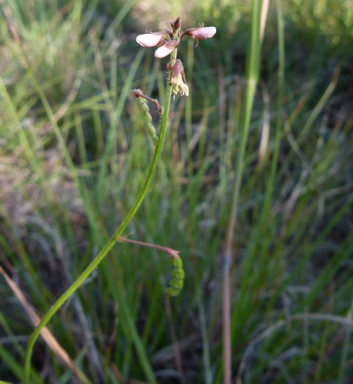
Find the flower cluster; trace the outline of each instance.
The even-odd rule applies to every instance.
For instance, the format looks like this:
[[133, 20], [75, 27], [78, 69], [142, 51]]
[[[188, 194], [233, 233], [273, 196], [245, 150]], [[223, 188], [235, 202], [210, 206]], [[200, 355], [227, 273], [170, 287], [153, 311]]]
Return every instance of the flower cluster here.
[[[198, 40], [202, 40], [210, 38], [214, 36], [216, 32], [216, 27], [204, 27], [203, 23], [196, 28], [191, 28], [187, 30], [183, 33], [180, 32], [180, 28], [181, 24], [180, 18], [178, 18], [173, 22], [171, 23], [173, 30], [166, 29], [165, 31], [153, 32], [145, 33], [147, 34], [138, 35], [136, 39], [137, 43], [144, 47], [152, 47], [156, 46], [160, 47], [155, 51], [155, 58], [163, 58], [167, 56], [172, 53], [175, 48], [179, 45], [181, 38], [185, 36], [189, 36], [193, 38], [196, 42], [196, 47], [198, 44]], [[177, 33], [177, 40], [172, 39], [175, 37], [175, 33]]]
[[[194, 39], [197, 47], [198, 43], [198, 40], [202, 40], [210, 38], [214, 36], [216, 32], [216, 27], [204, 27], [203, 23], [196, 28], [192, 28], [188, 29], [182, 33], [181, 30], [181, 21], [179, 17], [171, 22], [172, 30], [167, 29], [164, 31], [145, 33], [147, 34], [138, 35], [136, 39], [137, 43], [144, 47], [158, 47], [154, 54], [156, 58], [163, 58], [173, 53], [173, 52], [180, 43], [180, 41], [184, 36], [188, 36]], [[188, 86], [187, 86], [184, 72], [182, 62], [174, 58], [168, 63], [168, 68], [170, 72], [169, 83], [174, 86], [174, 94], [179, 93], [179, 94], [188, 96], [189, 92]]]

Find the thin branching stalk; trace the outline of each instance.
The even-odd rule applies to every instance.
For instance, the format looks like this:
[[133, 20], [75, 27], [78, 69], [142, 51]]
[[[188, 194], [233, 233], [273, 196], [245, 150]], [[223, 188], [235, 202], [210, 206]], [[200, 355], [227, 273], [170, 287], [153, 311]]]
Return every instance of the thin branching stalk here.
[[[166, 135], [168, 118], [170, 106], [170, 102], [173, 86], [174, 85], [168, 83], [165, 96], [164, 111], [161, 122], [159, 137], [151, 165], [142, 188], [135, 202], [123, 221], [113, 235], [93, 261], [89, 265], [85, 270], [56, 302], [44, 316], [32, 335], [27, 346], [25, 362], [24, 383], [29, 383], [31, 357], [34, 345], [42, 330], [54, 315], [71, 295], [75, 293], [93, 271], [103, 260], [116, 243], [123, 232], [136, 213], [140, 206], [146, 195], [156, 169]], [[152, 383], [156, 383], [154, 375], [151, 369], [149, 367], [149, 372], [145, 372], [149, 382]], [[177, 49], [175, 49], [172, 55], [173, 63], [176, 61]]]

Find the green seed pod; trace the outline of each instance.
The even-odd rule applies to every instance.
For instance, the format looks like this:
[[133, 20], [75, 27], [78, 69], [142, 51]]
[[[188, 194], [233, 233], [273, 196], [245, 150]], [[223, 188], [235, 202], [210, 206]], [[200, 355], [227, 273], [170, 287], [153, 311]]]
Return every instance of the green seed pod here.
[[174, 287], [174, 288], [178, 288], [180, 291], [183, 287], [183, 280], [173, 279], [172, 279], [170, 283], [170, 285]]
[[185, 273], [183, 269], [175, 268], [174, 268], [171, 273], [172, 277], [177, 279], [182, 280], [184, 279]]
[[147, 128], [152, 139], [154, 144], [156, 144], [158, 140], [158, 138], [156, 134], [156, 131], [153, 125], [152, 124], [152, 117], [149, 112], [149, 108], [147, 104], [147, 101], [142, 97], [138, 97], [138, 100], [142, 109], [144, 113], [144, 118], [147, 125]]
[[175, 268], [179, 268], [181, 269], [183, 265], [182, 262], [181, 258], [177, 258], [171, 257], [170, 260], [171, 265]]
[[142, 104], [141, 106], [143, 111], [144, 111], [145, 114], [149, 114], [149, 109], [147, 105], [146, 104]]
[[168, 287], [165, 292], [167, 292], [165, 293], [171, 296], [178, 296], [178, 295], [180, 291], [181, 290], [172, 287]]
[[173, 279], [170, 281], [170, 285], [171, 287], [180, 289], [182, 288], [183, 282], [181, 280], [177, 279]]
[[145, 99], [141, 98], [137, 99], [139, 100], [141, 107], [144, 112], [149, 112], [149, 108], [147, 104]]
[[170, 282], [170, 287], [167, 288], [166, 293], [170, 295], [171, 296], [178, 296], [178, 295], [184, 284], [183, 281], [185, 274], [185, 273], [182, 267], [183, 264], [181, 258], [177, 258], [171, 257], [170, 259], [170, 263], [173, 268], [171, 273], [172, 277], [171, 281]]

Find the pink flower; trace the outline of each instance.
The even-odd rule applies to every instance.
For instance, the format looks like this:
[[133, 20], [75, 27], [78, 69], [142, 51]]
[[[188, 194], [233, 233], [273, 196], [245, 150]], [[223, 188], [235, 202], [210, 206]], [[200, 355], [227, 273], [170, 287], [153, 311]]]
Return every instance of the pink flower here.
[[214, 36], [216, 32], [216, 28], [214, 27], [204, 27], [200, 26], [202, 27], [190, 29], [186, 31], [185, 30], [185, 34], [190, 36], [197, 40], [207, 39], [212, 37]]
[[179, 43], [180, 42], [173, 40], [169, 40], [171, 41], [168, 41], [160, 47], [155, 51], [155, 57], [158, 58], [163, 58], [172, 53], [175, 48]]
[[136, 41], [139, 44], [144, 47], [153, 47], [163, 42], [164, 38], [165, 40], [166, 33], [162, 32], [157, 32], [155, 33], [151, 33], [139, 35], [137, 36]]
[[194, 39], [196, 43], [196, 48], [198, 45], [198, 40], [201, 39], [199, 40], [207, 39], [213, 37], [216, 32], [216, 28], [214, 27], [203, 27], [203, 24], [199, 24], [201, 25], [197, 28], [193, 28], [189, 29], [184, 32], [183, 36], [186, 35], [190, 36]]
[[190, 35], [195, 38], [198, 39], [203, 40], [201, 39], [206, 39], [210, 38], [214, 36], [216, 32], [216, 28], [214, 27], [204, 27], [191, 31]]

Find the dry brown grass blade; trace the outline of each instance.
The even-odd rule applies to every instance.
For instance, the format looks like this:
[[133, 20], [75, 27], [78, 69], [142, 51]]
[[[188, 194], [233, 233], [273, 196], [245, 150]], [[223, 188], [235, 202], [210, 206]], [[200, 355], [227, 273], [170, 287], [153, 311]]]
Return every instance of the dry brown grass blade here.
[[261, 44], [263, 42], [264, 34], [266, 23], [268, 12], [269, 4], [270, 0], [263, 0], [262, 3], [261, 12], [260, 31], [260, 40]]
[[[80, 369], [76, 368], [73, 361], [66, 352], [61, 346], [46, 326], [45, 326], [41, 332], [41, 335], [47, 344], [55, 354], [56, 356], [60, 358], [67, 367], [77, 374], [78, 377], [83, 377], [84, 375]], [[35, 328], [38, 325], [41, 319], [30, 305], [26, 299], [24, 295], [20, 289], [15, 283], [0, 266], [0, 272], [15, 295], [22, 305], [29, 317]]]
[[5, 2], [4, 0], [0, 0], [0, 4], [3, 12], [7, 21], [9, 29], [11, 33], [13, 38], [19, 46], [21, 44], [21, 40], [19, 34], [15, 25], [14, 19], [11, 10]]

